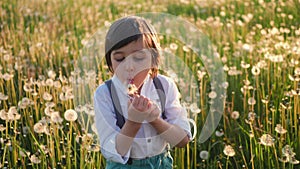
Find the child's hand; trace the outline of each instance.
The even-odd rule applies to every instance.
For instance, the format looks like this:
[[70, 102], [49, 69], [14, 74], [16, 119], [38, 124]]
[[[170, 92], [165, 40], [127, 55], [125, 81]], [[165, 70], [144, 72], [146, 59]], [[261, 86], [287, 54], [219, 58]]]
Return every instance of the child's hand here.
[[156, 104], [152, 102], [151, 101], [151, 105], [150, 109], [151, 109], [149, 114], [146, 120], [150, 123], [151, 122], [155, 120], [160, 117], [161, 112], [157, 104]]
[[129, 100], [128, 109], [128, 119], [135, 122], [141, 123], [145, 120], [149, 122], [153, 121], [154, 120], [159, 117], [160, 113], [160, 111], [156, 104], [155, 104], [150, 100], [147, 98], [143, 96], [138, 95], [134, 95], [131, 103]]

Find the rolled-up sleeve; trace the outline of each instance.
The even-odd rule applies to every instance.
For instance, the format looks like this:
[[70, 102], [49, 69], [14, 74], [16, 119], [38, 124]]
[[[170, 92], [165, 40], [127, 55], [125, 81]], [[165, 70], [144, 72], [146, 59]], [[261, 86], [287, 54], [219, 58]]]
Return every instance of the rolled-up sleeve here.
[[116, 162], [124, 164], [128, 161], [130, 152], [130, 149], [125, 156], [122, 156], [117, 152], [116, 147], [116, 137], [120, 130], [116, 125], [116, 118], [111, 100], [109, 92], [106, 86], [104, 84], [100, 86], [99, 86], [96, 91], [94, 95], [94, 103], [95, 117], [94, 117], [96, 128], [97, 128], [98, 136], [100, 140], [101, 152], [106, 159], [106, 160], [110, 160]]

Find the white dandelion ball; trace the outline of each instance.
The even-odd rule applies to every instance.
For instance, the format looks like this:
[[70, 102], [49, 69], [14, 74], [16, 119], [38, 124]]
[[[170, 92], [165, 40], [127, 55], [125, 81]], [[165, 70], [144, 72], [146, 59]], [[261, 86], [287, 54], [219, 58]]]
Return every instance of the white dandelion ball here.
[[204, 160], [207, 160], [209, 157], [209, 152], [205, 150], [204, 150], [200, 152], [200, 158]]
[[64, 118], [68, 121], [73, 121], [77, 120], [78, 116], [76, 111], [72, 109], [70, 109], [66, 110], [66, 112], [64, 114]]

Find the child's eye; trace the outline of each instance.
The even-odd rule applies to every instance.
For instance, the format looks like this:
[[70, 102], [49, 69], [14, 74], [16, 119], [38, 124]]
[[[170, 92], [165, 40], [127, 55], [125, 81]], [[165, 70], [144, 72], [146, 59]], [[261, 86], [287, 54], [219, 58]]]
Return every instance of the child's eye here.
[[122, 62], [125, 58], [126, 57], [122, 57], [120, 58], [116, 58], [114, 59], [118, 62]]
[[135, 62], [136, 61], [140, 61], [144, 60], [144, 57], [134, 57]]

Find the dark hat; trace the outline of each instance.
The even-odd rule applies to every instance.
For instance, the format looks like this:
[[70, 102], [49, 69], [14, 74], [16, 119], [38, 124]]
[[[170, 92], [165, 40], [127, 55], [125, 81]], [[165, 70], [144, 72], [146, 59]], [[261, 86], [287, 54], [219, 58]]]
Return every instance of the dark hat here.
[[149, 34], [156, 35], [156, 32], [152, 25], [149, 23], [143, 18], [136, 16], [126, 16], [115, 21], [110, 27], [106, 35], [105, 44], [105, 54], [110, 51], [113, 47], [121, 41], [135, 35], [144, 34]]

